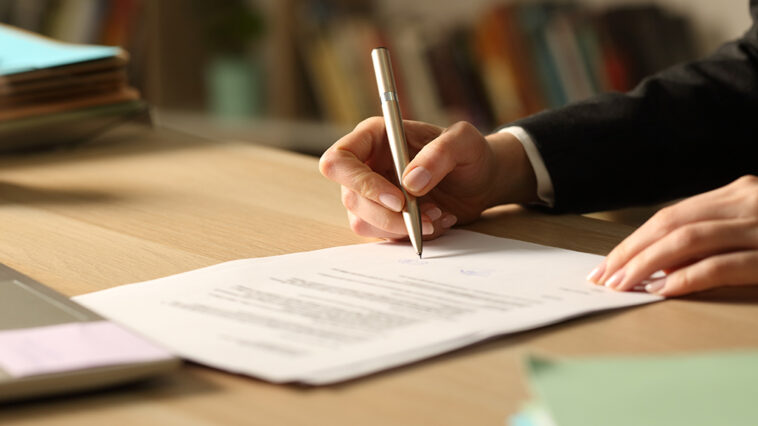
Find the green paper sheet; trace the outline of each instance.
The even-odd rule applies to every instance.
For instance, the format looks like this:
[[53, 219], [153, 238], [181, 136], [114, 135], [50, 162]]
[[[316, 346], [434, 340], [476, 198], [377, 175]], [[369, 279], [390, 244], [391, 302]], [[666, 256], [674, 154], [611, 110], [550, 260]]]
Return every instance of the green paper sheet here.
[[557, 426], [547, 411], [542, 405], [535, 401], [532, 401], [525, 405], [522, 411], [511, 417], [508, 422], [508, 426]]
[[582, 359], [555, 361], [534, 357], [528, 360], [529, 374], [533, 389], [540, 402], [548, 411], [558, 426], [622, 426], [685, 425], [689, 426], [712, 425], [758, 425], [758, 352], [730, 352], [724, 353], [658, 357]]

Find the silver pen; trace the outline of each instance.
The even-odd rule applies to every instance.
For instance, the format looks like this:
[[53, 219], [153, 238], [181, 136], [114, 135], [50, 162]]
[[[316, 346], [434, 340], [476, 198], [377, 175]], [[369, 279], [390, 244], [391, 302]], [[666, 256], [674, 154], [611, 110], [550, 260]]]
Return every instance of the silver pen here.
[[372, 49], [371, 54], [387, 133], [394, 164], [400, 188], [405, 198], [405, 204], [402, 214], [410, 240], [420, 259], [423, 249], [421, 217], [416, 198], [408, 193], [402, 186], [402, 174], [410, 161], [404, 129], [399, 107], [396, 87], [390, 59], [389, 51], [383, 47]]

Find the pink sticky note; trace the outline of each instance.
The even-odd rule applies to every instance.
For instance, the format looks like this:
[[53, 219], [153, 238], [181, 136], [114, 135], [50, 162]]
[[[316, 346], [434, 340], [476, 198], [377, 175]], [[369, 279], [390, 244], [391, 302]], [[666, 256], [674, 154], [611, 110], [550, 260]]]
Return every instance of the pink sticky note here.
[[170, 358], [171, 354], [141, 337], [108, 320], [94, 322], [79, 322], [15, 330], [0, 331], [0, 367], [13, 377], [21, 377], [127, 363], [155, 361]]

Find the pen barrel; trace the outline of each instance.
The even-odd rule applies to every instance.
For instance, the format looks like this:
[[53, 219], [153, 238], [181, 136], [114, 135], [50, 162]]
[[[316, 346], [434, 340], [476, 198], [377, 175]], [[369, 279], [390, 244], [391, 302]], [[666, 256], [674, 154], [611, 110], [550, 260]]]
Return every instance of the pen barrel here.
[[410, 160], [410, 156], [407, 147], [407, 142], [405, 137], [401, 114], [399, 108], [396, 86], [390, 58], [389, 51], [385, 48], [380, 47], [372, 50], [371, 54], [376, 77], [378, 90], [382, 108], [389, 143], [397, 176], [398, 183], [402, 182], [402, 175]]
[[405, 139], [404, 131], [402, 125], [395, 125], [394, 123], [402, 124], [402, 118], [396, 105], [385, 102], [382, 105], [385, 121], [385, 125], [387, 129], [387, 134], [390, 144], [390, 148], [397, 176], [398, 183], [402, 183], [402, 176], [406, 167], [410, 161], [410, 158]]
[[377, 82], [378, 89], [382, 107], [386, 130], [399, 186], [405, 197], [405, 206], [402, 213], [411, 242], [417, 254], [421, 256], [423, 245], [421, 216], [416, 198], [409, 194], [402, 186], [402, 176], [410, 160], [397, 94], [394, 76], [389, 53], [386, 48], [377, 48], [372, 50], [371, 54]]
[[384, 102], [384, 98], [383, 94], [388, 92], [396, 95], [396, 87], [394, 75], [389, 52], [386, 48], [380, 47], [372, 50], [371, 54], [380, 97]]

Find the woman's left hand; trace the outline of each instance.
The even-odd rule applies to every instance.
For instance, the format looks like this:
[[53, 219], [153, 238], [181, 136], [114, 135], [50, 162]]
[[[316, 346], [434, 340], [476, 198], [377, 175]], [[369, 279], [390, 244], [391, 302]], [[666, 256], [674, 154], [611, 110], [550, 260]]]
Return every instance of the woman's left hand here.
[[588, 280], [621, 291], [630, 290], [648, 280], [658, 271], [664, 271], [664, 276], [654, 278], [645, 285], [645, 291], [665, 296], [677, 296], [720, 286], [728, 286], [758, 284], [758, 176], [745, 176], [723, 187], [689, 198], [661, 210], [614, 249], [588, 276]]

